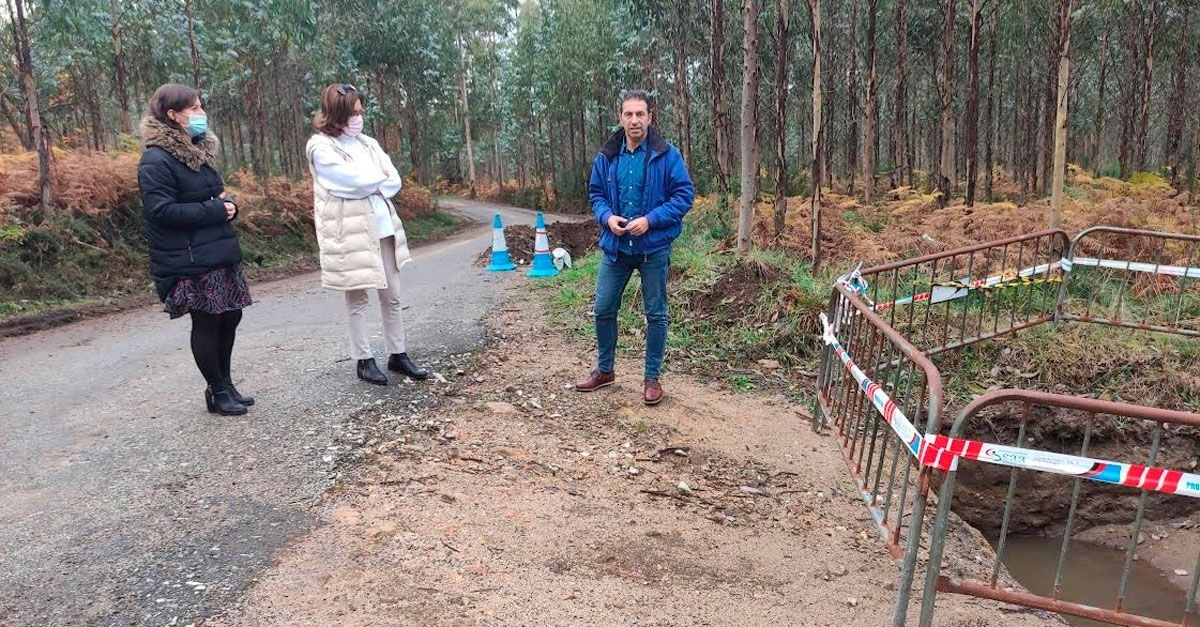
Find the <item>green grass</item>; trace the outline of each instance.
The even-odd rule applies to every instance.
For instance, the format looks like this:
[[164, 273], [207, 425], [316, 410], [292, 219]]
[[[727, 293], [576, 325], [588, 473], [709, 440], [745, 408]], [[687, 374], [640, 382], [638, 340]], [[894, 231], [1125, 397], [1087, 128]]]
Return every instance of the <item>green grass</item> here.
[[[760, 264], [768, 275], [780, 277], [757, 294], [746, 316], [732, 316], [719, 311], [703, 315], [690, 307], [693, 299], [709, 296], [715, 283], [739, 261], [733, 253], [717, 250], [723, 228], [719, 221], [710, 216], [690, 217], [673, 249], [669, 302], [670, 323], [667, 340], [667, 363], [672, 367], [712, 373], [742, 392], [763, 385], [749, 377], [733, 380], [724, 375], [728, 368], [750, 364], [760, 358], [772, 358], [786, 364], [803, 364], [809, 371], [816, 368], [817, 344], [814, 311], [825, 306], [832, 278], [812, 276], [810, 264], [794, 255], [772, 250], [754, 250], [744, 263]], [[594, 322], [588, 314], [602, 254], [592, 252], [552, 279], [534, 283], [549, 305], [550, 324], [568, 331], [585, 342], [594, 338]], [[639, 279], [635, 276], [625, 291], [619, 316], [618, 359], [639, 363], [644, 350], [645, 326]], [[798, 316], [786, 315], [794, 310]], [[780, 314], [772, 321], [774, 311]]]
[[440, 211], [434, 211], [404, 221], [405, 232], [410, 243], [416, 243], [440, 238], [456, 232], [466, 220], [458, 215]]
[[729, 378], [732, 388], [739, 392], [748, 392], [756, 389], [758, 387], [751, 378], [745, 375], [736, 375]]
[[[808, 263], [799, 255], [768, 249], [756, 249], [741, 262], [720, 243], [721, 223], [711, 216], [690, 216], [682, 235], [676, 240], [672, 258], [673, 276], [669, 284], [670, 323], [667, 341], [668, 367], [709, 375], [740, 392], [780, 385], [772, 377], [744, 374], [757, 368], [757, 359], [776, 359], [784, 366], [816, 371], [819, 352], [815, 314], [828, 304], [831, 283], [844, 267], [814, 276]], [[1021, 387], [1092, 396], [1195, 411], [1200, 410], [1200, 390], [1185, 380], [1166, 385], [1167, 372], [1197, 372], [1194, 364], [1200, 357], [1200, 340], [1088, 324], [1044, 325], [1002, 338], [936, 356], [950, 406], [962, 403], [994, 387]], [[552, 324], [569, 329], [582, 341], [592, 341], [595, 327], [588, 313], [601, 256], [593, 252], [554, 279], [535, 283], [550, 305]], [[965, 312], [972, 327], [982, 311], [986, 327], [999, 310], [1003, 321], [1011, 310], [1051, 311], [1059, 285], [1045, 284], [1033, 289], [996, 290], [983, 297], [981, 291], [951, 304], [941, 312], [956, 322]], [[730, 315], [721, 307], [701, 313], [690, 305], [697, 297], [710, 295], [717, 281], [738, 263], [756, 264], [778, 280], [764, 286], [740, 315]], [[645, 339], [639, 280], [634, 277], [625, 293], [619, 320], [618, 356], [625, 363], [640, 364]], [[1182, 320], [1200, 319], [1200, 302], [1189, 292], [1179, 305], [1179, 296], [1168, 294], [1135, 306], [1156, 311], [1181, 309]], [[1091, 298], [1096, 308], [1116, 307], [1116, 287], [1085, 280], [1071, 284], [1075, 300]], [[928, 289], [927, 276], [915, 269], [899, 281], [900, 296]], [[801, 399], [810, 392], [811, 381], [797, 379], [783, 392]], [[895, 376], [880, 377], [886, 385], [909, 385]], [[889, 300], [890, 285], [880, 285], [879, 300]], [[936, 319], [932, 323], [940, 335], [941, 327]]]

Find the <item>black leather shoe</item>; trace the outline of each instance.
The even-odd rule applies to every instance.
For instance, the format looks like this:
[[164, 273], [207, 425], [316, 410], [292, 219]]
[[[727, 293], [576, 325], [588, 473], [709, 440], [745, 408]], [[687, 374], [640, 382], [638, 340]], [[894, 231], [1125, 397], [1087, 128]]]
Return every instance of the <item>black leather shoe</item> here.
[[391, 354], [387, 366], [390, 371], [401, 373], [415, 380], [425, 380], [430, 376], [430, 372], [426, 369], [417, 365], [408, 357], [406, 353]]
[[219, 390], [214, 390], [210, 387], [205, 389], [205, 397], [207, 409], [210, 413], [214, 413], [226, 416], [239, 415], [243, 415], [247, 413], [247, 407], [233, 398], [228, 388]]
[[228, 384], [228, 389], [232, 398], [236, 401], [248, 407], [254, 405], [255, 401], [253, 397], [245, 396], [240, 393], [234, 386], [231, 380], [227, 380]]
[[357, 375], [359, 379], [377, 385], [388, 385], [388, 380], [385, 374], [378, 369], [374, 358], [357, 360]]

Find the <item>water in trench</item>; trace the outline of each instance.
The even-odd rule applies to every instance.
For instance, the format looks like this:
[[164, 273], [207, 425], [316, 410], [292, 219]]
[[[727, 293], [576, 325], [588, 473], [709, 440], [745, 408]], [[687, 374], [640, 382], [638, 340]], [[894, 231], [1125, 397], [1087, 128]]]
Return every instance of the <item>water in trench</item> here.
[[[1124, 552], [1084, 542], [1072, 541], [1064, 566], [1061, 599], [1081, 602], [1105, 609], [1114, 608], [1125, 557]], [[1186, 597], [1184, 592], [1168, 580], [1166, 575], [1143, 561], [1133, 561], [1124, 607], [1127, 613], [1176, 622], [1182, 621]], [[1033, 593], [1050, 596], [1061, 545], [1061, 538], [1009, 536], [1005, 550], [1005, 565], [1012, 576]], [[1106, 623], [1063, 615], [1067, 622], [1076, 627], [1103, 627]], [[1189, 616], [1195, 625], [1200, 613], [1195, 608]]]

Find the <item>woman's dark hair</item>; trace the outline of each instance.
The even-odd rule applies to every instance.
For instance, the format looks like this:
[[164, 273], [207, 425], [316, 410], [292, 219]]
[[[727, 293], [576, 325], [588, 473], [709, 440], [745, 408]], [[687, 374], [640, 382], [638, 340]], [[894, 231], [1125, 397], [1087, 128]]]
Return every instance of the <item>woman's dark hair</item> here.
[[336, 137], [341, 134], [347, 125], [350, 117], [354, 115], [354, 105], [361, 100], [360, 93], [354, 86], [342, 83], [328, 85], [322, 92], [320, 99], [319, 108], [314, 117], [313, 124], [317, 131], [327, 135]]
[[200, 100], [200, 92], [190, 86], [179, 84], [166, 84], [161, 86], [153, 93], [149, 105], [149, 114], [159, 121], [177, 129], [183, 128], [167, 116], [169, 110], [182, 111]]

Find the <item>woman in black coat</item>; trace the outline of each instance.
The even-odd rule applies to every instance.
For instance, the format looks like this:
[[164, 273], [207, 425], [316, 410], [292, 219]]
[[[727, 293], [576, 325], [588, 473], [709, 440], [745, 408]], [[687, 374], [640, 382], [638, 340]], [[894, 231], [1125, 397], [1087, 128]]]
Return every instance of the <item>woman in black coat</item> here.
[[230, 373], [232, 349], [243, 309], [252, 303], [242, 269], [242, 253], [232, 222], [239, 212], [232, 196], [226, 196], [217, 161], [218, 140], [207, 128], [207, 118], [196, 90], [184, 85], [170, 84], [158, 88], [150, 100], [149, 115], [142, 121], [140, 131], [144, 152], [137, 170], [152, 271], [158, 295], [172, 319], [189, 313], [192, 319], [191, 348], [197, 365], [208, 385], [205, 394], [208, 411], [225, 415], [243, 415], [254, 401], [235, 390]]

